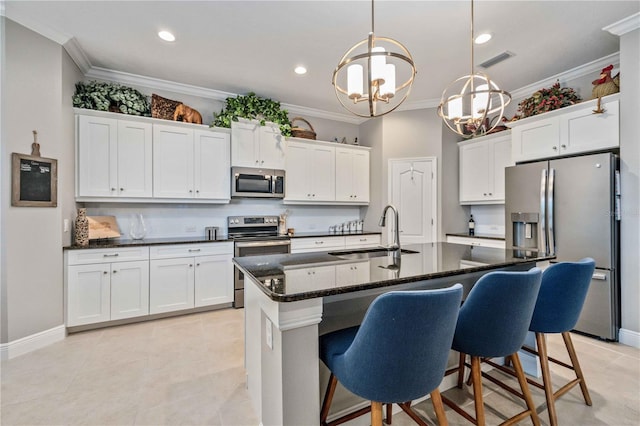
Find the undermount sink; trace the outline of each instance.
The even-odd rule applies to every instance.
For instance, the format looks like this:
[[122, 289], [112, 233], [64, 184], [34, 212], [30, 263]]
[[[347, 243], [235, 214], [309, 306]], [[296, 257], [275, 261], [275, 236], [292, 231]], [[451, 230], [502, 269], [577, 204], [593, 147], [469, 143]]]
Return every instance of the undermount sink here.
[[[378, 257], [383, 257], [394, 253], [396, 251], [392, 249], [382, 248], [375, 248], [371, 249], [354, 250], [346, 251], [329, 252], [328, 254], [334, 256], [341, 258], [341, 259], [354, 260], [366, 259]], [[405, 249], [401, 249], [401, 254], [415, 254], [420, 252]]]

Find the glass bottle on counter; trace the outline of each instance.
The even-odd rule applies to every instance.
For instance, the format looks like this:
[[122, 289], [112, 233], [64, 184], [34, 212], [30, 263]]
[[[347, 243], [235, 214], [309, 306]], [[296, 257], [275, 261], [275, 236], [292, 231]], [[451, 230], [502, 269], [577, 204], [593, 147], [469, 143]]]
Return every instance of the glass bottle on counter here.
[[470, 215], [470, 219], [468, 223], [468, 232], [470, 236], [474, 236], [475, 234], [475, 222], [473, 218], [473, 215]]

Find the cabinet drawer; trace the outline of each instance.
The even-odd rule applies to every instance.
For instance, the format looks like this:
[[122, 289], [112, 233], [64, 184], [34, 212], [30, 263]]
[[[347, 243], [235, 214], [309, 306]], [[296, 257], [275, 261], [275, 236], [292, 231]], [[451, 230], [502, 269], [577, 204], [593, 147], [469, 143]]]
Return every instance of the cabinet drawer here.
[[447, 236], [447, 242], [450, 243], [463, 244], [467, 245], [476, 246], [496, 248], [505, 249], [505, 240], [494, 240], [490, 239], [467, 237]]
[[233, 254], [233, 242], [223, 242], [221, 243], [187, 244], [171, 245], [162, 245], [150, 247], [150, 259], [159, 259], [189, 257], [224, 254]]
[[345, 248], [345, 237], [341, 236], [339, 237], [324, 237], [310, 238], [292, 239], [291, 244], [291, 252], [302, 251], [323, 251], [328, 249]]
[[128, 261], [149, 260], [149, 246], [138, 246], [136, 247], [129, 247], [105, 249], [86, 249], [72, 250], [68, 251], [68, 264], [73, 265], [105, 263]]
[[381, 235], [355, 235], [351, 236], [345, 236], [345, 247], [348, 248], [362, 247], [377, 246], [381, 245]]

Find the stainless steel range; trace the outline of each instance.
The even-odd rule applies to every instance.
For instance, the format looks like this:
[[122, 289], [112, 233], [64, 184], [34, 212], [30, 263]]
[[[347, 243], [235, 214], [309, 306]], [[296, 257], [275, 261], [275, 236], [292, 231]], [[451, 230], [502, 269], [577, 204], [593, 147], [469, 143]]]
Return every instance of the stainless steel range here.
[[[276, 254], [290, 253], [290, 241], [288, 236], [278, 236], [278, 216], [231, 216], [227, 221], [229, 238], [234, 239], [235, 253], [235, 257], [240, 257]], [[235, 266], [234, 275], [234, 308], [242, 308], [244, 305], [244, 274]]]

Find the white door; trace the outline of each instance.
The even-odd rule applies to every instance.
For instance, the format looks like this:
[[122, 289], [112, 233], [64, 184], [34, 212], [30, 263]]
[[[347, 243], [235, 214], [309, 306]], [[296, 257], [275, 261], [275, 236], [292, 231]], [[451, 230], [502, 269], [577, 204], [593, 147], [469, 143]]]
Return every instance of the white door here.
[[175, 259], [168, 259], [154, 260], [150, 261], [150, 314], [188, 309], [194, 307], [194, 258], [179, 258]]
[[136, 261], [134, 262], [120, 262], [111, 264], [111, 320], [141, 316], [149, 314], [149, 261]]
[[153, 125], [153, 195], [157, 198], [194, 198], [194, 135], [193, 130], [184, 128], [161, 125]]
[[118, 185], [117, 174], [117, 154], [118, 120], [87, 116], [78, 116], [78, 196], [116, 197]]
[[67, 289], [68, 295], [67, 318], [66, 326], [74, 326], [99, 322], [110, 320], [110, 264], [89, 264], [87, 265], [76, 265], [68, 267], [68, 272]]
[[230, 138], [229, 134], [195, 130], [194, 171], [194, 180], [195, 198], [206, 199], [217, 199], [230, 200]]
[[152, 125], [148, 123], [131, 122], [118, 120], [117, 157], [118, 195], [121, 197], [152, 197], [152, 181], [153, 177], [152, 166]]
[[[437, 192], [436, 177], [436, 158], [415, 158], [411, 159], [389, 159], [390, 181], [389, 200], [398, 209], [400, 218], [400, 236], [402, 244], [434, 242], [437, 238], [436, 231]], [[388, 237], [392, 236], [391, 230], [394, 225], [392, 218], [387, 218]]]
[[220, 304], [233, 302], [234, 294], [232, 255], [215, 255], [211, 256], [203, 256], [195, 258], [195, 307]]
[[334, 201], [336, 192], [336, 173], [335, 148], [324, 146], [315, 146], [310, 149], [307, 165], [306, 173], [310, 182], [311, 200], [316, 201]]

